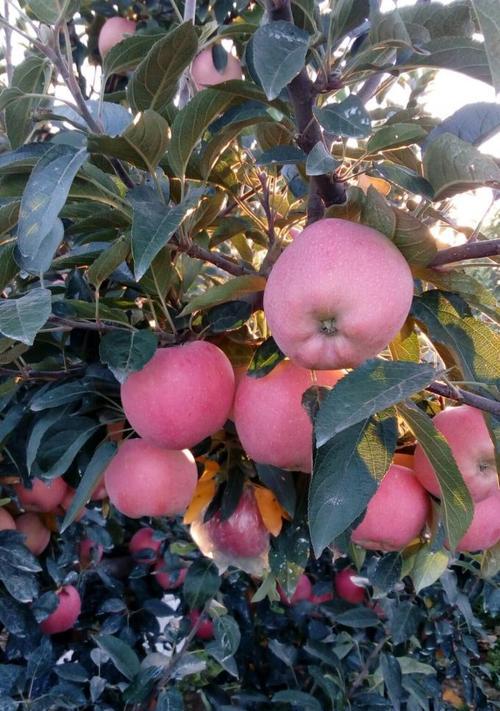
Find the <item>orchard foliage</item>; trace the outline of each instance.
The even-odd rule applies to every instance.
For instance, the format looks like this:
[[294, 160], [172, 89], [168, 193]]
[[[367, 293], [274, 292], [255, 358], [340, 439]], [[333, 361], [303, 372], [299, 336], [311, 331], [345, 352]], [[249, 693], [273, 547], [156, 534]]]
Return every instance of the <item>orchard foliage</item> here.
[[[469, 103], [441, 122], [426, 112], [423, 96], [438, 70], [451, 69], [500, 89], [500, 5], [494, 0], [417, 3], [386, 12], [369, 0], [268, 0], [261, 2], [50, 0], [7, 1], [0, 23], [5, 41], [2, 66], [0, 172], [0, 709], [257, 709], [403, 709], [492, 708], [499, 679], [493, 617], [500, 610], [496, 462], [500, 418], [498, 313], [493, 286], [499, 241], [479, 224], [464, 229], [450, 218], [451, 199], [478, 187], [500, 188], [500, 166], [479, 147], [500, 129], [500, 108], [495, 102]], [[327, 218], [353, 237], [371, 227], [403, 267], [414, 296], [402, 328], [379, 353], [333, 366], [274, 390], [281, 373], [300, 371], [279, 348], [266, 321], [264, 289], [282, 253], [301, 250], [307, 282], [274, 280], [273, 322], [277, 334], [296, 325], [291, 296], [300, 285], [305, 300], [325, 278], [321, 251], [309, 265], [307, 243], [296, 233]], [[411, 475], [415, 448], [434, 484], [418, 510], [381, 482], [393, 462], [401, 484]], [[192, 341], [217, 346], [205, 389], [199, 372], [176, 390], [160, 380], [187, 362]], [[367, 287], [377, 260], [359, 277], [363, 256], [352, 251], [342, 289], [354, 289], [369, 318], [376, 305]], [[432, 422], [441, 409], [461, 403], [476, 408], [473, 438], [467, 422], [447, 440]], [[197, 425], [191, 454], [160, 449], [154, 466], [139, 451], [158, 450], [158, 442], [137, 443], [136, 433], [174, 438], [177, 449]], [[468, 239], [464, 245], [439, 250], [434, 234], [443, 225]], [[154, 367], [158, 347], [167, 366], [153, 378], [147, 399], [136, 387]], [[488, 474], [487, 485], [468, 488], [473, 466]], [[490, 548], [465, 552], [464, 536], [485, 542]], [[177, 485], [174, 464], [181, 456], [187, 479]], [[471, 463], [462, 448], [480, 445], [480, 459]], [[24, 59], [13, 68], [12, 45], [24, 47]], [[383, 302], [393, 285], [385, 281], [377, 297]], [[233, 380], [229, 360], [239, 393], [231, 411]], [[160, 484], [164, 469], [169, 471], [169, 490]]]

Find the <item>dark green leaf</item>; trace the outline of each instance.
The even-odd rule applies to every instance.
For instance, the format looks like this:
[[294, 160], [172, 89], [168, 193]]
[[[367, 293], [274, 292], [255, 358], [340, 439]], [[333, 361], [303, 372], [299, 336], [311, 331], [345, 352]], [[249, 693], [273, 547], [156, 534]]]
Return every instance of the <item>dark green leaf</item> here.
[[382, 13], [377, 10], [375, 5], [370, 11], [371, 26], [369, 34], [370, 44], [387, 47], [411, 47], [412, 45], [410, 36], [398, 10], [393, 10], [392, 12]]
[[14, 259], [14, 244], [13, 242], [0, 245], [0, 291], [3, 291], [10, 281], [15, 277], [19, 270], [19, 268]]
[[491, 84], [492, 80], [487, 56], [483, 45], [478, 41], [462, 37], [440, 37], [425, 43], [422, 47], [423, 52], [417, 52], [409, 57], [404, 56], [401, 63], [394, 66], [403, 71], [421, 67], [448, 69], [460, 72], [471, 77]]
[[430, 133], [424, 143], [425, 148], [441, 134], [446, 133], [452, 134], [472, 145], [479, 145], [497, 133], [500, 129], [500, 105], [495, 103], [477, 102], [462, 107], [435, 127]]
[[129, 254], [130, 248], [129, 238], [122, 235], [108, 248], [101, 252], [89, 268], [87, 273], [88, 281], [99, 289], [103, 281], [107, 279], [117, 267], [123, 263]]
[[365, 607], [357, 607], [334, 615], [335, 621], [339, 624], [349, 627], [358, 628], [364, 628], [376, 626], [379, 622], [379, 619], [375, 612]]
[[0, 299], [0, 333], [8, 337], [28, 345], [32, 345], [37, 333], [45, 324], [51, 314], [51, 292], [44, 288], [34, 288], [24, 296], [14, 299]]
[[210, 309], [206, 315], [206, 322], [210, 329], [214, 333], [221, 333], [241, 328], [251, 315], [252, 311], [252, 304], [246, 301], [236, 300], [224, 304], [218, 305]]
[[335, 45], [337, 41], [362, 24], [369, 14], [369, 0], [338, 0], [335, 4], [330, 18], [329, 29], [329, 34], [331, 42]]
[[390, 629], [394, 644], [399, 644], [407, 641], [412, 635], [416, 633], [419, 624], [423, 617], [423, 613], [415, 603], [404, 601], [398, 604], [393, 610], [389, 623]]
[[131, 681], [139, 671], [140, 667], [139, 660], [134, 650], [127, 644], [119, 638], [104, 634], [101, 634], [94, 637], [94, 640], [103, 651], [108, 654], [114, 666], [125, 676]]
[[50, 269], [54, 257], [64, 237], [64, 227], [61, 220], [57, 218], [52, 228], [43, 238], [38, 245], [37, 250], [28, 257], [23, 256], [18, 248], [16, 251], [16, 260], [22, 270], [32, 274], [39, 275], [44, 273]]
[[35, 394], [30, 403], [31, 410], [35, 412], [57, 407], [80, 400], [88, 391], [88, 384], [82, 381], [73, 381], [55, 385], [49, 388], [41, 389]]
[[378, 163], [372, 172], [381, 176], [398, 186], [410, 192], [432, 199], [434, 194], [431, 184], [427, 180], [411, 170], [402, 166], [394, 165], [390, 163]]
[[109, 50], [104, 57], [103, 66], [103, 73], [106, 77], [112, 74], [122, 74], [134, 68], [142, 62], [145, 57], [154, 45], [165, 36], [163, 33], [145, 34], [139, 34], [137, 33], [123, 39]]
[[157, 337], [150, 330], [141, 330], [137, 331], [116, 331], [108, 333], [101, 339], [99, 350], [101, 361], [107, 364], [120, 382], [124, 381], [130, 373], [141, 370], [144, 366], [153, 356], [157, 347]]
[[44, 441], [37, 459], [36, 474], [46, 479], [56, 478], [65, 474], [69, 467], [84, 445], [93, 435], [101, 425], [96, 425], [94, 420], [87, 417], [74, 417], [65, 422], [65, 428], [50, 436]]
[[368, 136], [371, 132], [371, 120], [360, 99], [354, 95], [350, 95], [347, 99], [339, 103], [326, 105], [324, 108], [314, 108], [314, 113], [321, 126], [329, 132], [341, 136], [355, 138]]
[[259, 154], [256, 158], [256, 164], [260, 166], [271, 165], [294, 163], [302, 163], [306, 159], [306, 155], [302, 150], [295, 146], [287, 145], [280, 145]]
[[333, 157], [326, 148], [323, 142], [319, 141], [312, 149], [308, 155], [306, 162], [306, 174], [312, 176], [327, 174], [333, 172], [341, 163], [335, 159]]
[[48, 25], [52, 25], [62, 20], [69, 20], [79, 9], [80, 0], [29, 0], [28, 7], [39, 20]]
[[380, 659], [380, 665], [388, 696], [392, 703], [394, 711], [398, 711], [401, 707], [401, 700], [403, 691], [402, 686], [402, 674], [398, 659], [391, 654], [382, 653]]
[[29, 474], [35, 460], [41, 442], [44, 436], [53, 425], [67, 413], [67, 408], [54, 408], [53, 410], [42, 416], [36, 419], [29, 437], [26, 448], [26, 466]]
[[285, 690], [274, 693], [271, 699], [272, 703], [279, 703], [281, 704], [286, 703], [290, 704], [293, 708], [300, 709], [300, 711], [322, 711], [322, 707], [318, 700], [311, 695], [302, 691], [290, 690]]
[[240, 643], [241, 635], [239, 628], [235, 620], [228, 615], [221, 616], [215, 619], [215, 640], [206, 645], [206, 651], [230, 674], [235, 677], [238, 677], [238, 671], [234, 657]]
[[257, 378], [263, 377], [273, 370], [275, 366], [285, 358], [285, 356], [281, 351], [272, 337], [270, 337], [263, 342], [257, 349], [254, 354], [251, 362], [248, 368], [248, 375]]
[[419, 3], [409, 6], [399, 8], [399, 13], [405, 24], [417, 24], [426, 28], [433, 38], [454, 36], [461, 37], [471, 37], [475, 30], [469, 0], [457, 0], [446, 5], [440, 2]]
[[189, 567], [187, 575], [185, 579], [183, 588], [185, 599], [191, 609], [199, 609], [218, 592], [221, 582], [216, 566], [213, 562], [205, 558], [198, 559]]
[[303, 572], [309, 558], [310, 547], [306, 528], [293, 522], [284, 526], [279, 536], [273, 539], [269, 556], [269, 562], [271, 571], [288, 597], [291, 598], [296, 588], [300, 576]]
[[374, 135], [370, 138], [367, 144], [367, 152], [374, 153], [385, 150], [391, 150], [417, 143], [427, 135], [427, 131], [417, 124], [403, 123], [395, 123], [386, 125], [376, 131]]
[[214, 286], [206, 290], [203, 294], [196, 296], [185, 306], [180, 315], [183, 316], [223, 303], [233, 300], [245, 295], [263, 291], [265, 286], [266, 281], [264, 277], [257, 275], [245, 275], [230, 279], [222, 284]]
[[255, 71], [269, 100], [277, 98], [283, 89], [297, 76], [304, 66], [309, 43], [309, 34], [288, 21], [279, 20], [270, 22], [259, 27], [252, 37], [252, 46]]
[[296, 503], [296, 492], [292, 473], [273, 466], [256, 463], [255, 464], [259, 478], [265, 486], [273, 492], [280, 503], [288, 514], [292, 517], [294, 516]]
[[184, 711], [184, 705], [181, 692], [175, 689], [169, 689], [161, 691], [158, 697], [156, 707], [156, 711]]
[[447, 568], [450, 561], [450, 556], [448, 552], [443, 550], [432, 551], [430, 545], [425, 545], [417, 552], [411, 573], [411, 577], [417, 594], [423, 589], [433, 584], [437, 581]]
[[400, 250], [410, 264], [415, 265], [425, 265], [429, 264], [437, 253], [436, 241], [428, 226], [419, 221], [419, 220], [409, 213], [399, 209], [393, 208], [396, 219], [396, 225], [392, 240]]
[[[45, 92], [51, 73], [50, 62], [45, 58], [37, 56], [29, 56], [15, 67], [8, 92], [15, 89], [24, 94], [39, 94]], [[15, 101], [5, 108], [5, 124], [10, 143], [13, 148], [21, 146], [29, 135], [33, 127], [33, 121], [32, 117], [33, 111], [39, 106], [41, 99], [32, 97], [26, 97]]]
[[396, 226], [396, 218], [393, 210], [383, 196], [373, 186], [369, 186], [365, 200], [361, 209], [361, 221], [365, 224], [377, 230], [392, 240], [393, 238]]
[[401, 556], [398, 552], [394, 552], [383, 555], [380, 559], [372, 559], [374, 565], [369, 568], [368, 575], [371, 584], [383, 592], [389, 592], [400, 579], [402, 568], [402, 560]]
[[485, 49], [488, 60], [493, 85], [495, 89], [496, 93], [500, 92], [500, 43], [499, 39], [500, 33], [500, 7], [497, 0], [472, 0], [472, 5], [477, 16], [481, 32], [484, 38]]

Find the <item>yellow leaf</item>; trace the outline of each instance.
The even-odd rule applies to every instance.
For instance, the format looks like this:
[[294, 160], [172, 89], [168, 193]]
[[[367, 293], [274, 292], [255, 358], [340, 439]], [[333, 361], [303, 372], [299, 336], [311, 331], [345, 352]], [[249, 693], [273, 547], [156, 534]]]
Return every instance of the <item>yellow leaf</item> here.
[[390, 183], [385, 180], [384, 179], [366, 175], [367, 174], [360, 174], [357, 179], [358, 184], [365, 194], [367, 193], [369, 187], [372, 186], [381, 194], [385, 196], [390, 192], [391, 187]]
[[198, 518], [204, 509], [212, 499], [216, 490], [216, 483], [213, 478], [202, 480], [201, 478], [198, 482], [195, 493], [188, 507], [184, 516], [184, 524], [190, 524]]
[[282, 527], [282, 521], [284, 512], [283, 509], [274, 495], [269, 489], [259, 486], [255, 486], [254, 492], [259, 511], [265, 526], [273, 536], [278, 536]]

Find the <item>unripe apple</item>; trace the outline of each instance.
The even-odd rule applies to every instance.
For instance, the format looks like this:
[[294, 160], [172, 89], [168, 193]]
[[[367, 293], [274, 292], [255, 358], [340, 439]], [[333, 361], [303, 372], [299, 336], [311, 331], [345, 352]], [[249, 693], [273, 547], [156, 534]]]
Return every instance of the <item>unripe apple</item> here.
[[51, 635], [66, 631], [73, 628], [81, 611], [81, 599], [78, 591], [73, 585], [66, 585], [61, 588], [61, 590], [56, 593], [59, 599], [57, 608], [44, 620], [39, 624], [43, 633]]
[[[465, 482], [474, 500], [481, 501], [498, 490], [498, 477], [495, 459], [494, 446], [483, 416], [480, 410], [467, 405], [462, 405], [455, 407], [448, 407], [436, 415], [433, 419], [434, 426], [446, 439]], [[421, 445], [417, 444], [414, 460], [414, 471], [422, 485], [430, 492], [436, 496], [441, 497], [441, 491], [437, 477]]]
[[405, 547], [419, 534], [424, 526], [430, 510], [430, 503], [427, 493], [409, 468], [393, 464], [386, 473], [378, 489], [369, 502], [366, 513], [362, 521], [352, 532], [352, 541], [369, 550], [396, 551]]
[[[196, 633], [196, 637], [202, 640], [209, 640], [214, 638], [214, 625], [211, 619], [207, 618], [202, 620], [197, 629]], [[201, 614], [199, 610], [192, 610], [188, 616], [190, 621], [193, 627], [197, 623], [199, 619]]]
[[352, 604], [360, 604], [365, 600], [366, 594], [365, 588], [356, 584], [352, 579], [358, 575], [352, 568], [346, 568], [335, 574], [334, 582], [336, 591], [339, 597]]
[[409, 266], [402, 254], [389, 239], [372, 228], [340, 219], [321, 219], [306, 227], [281, 254], [270, 273], [264, 293], [264, 311], [276, 343], [286, 355], [302, 367], [323, 370], [354, 367], [383, 350], [401, 329], [409, 312], [413, 295], [413, 280]]
[[199, 53], [194, 60], [191, 66], [191, 76], [195, 87], [198, 91], [209, 86], [212, 86], [229, 80], [242, 79], [242, 74], [241, 65], [238, 59], [231, 54], [227, 52], [227, 62], [225, 67], [221, 72], [217, 69], [214, 63], [212, 53], [212, 49], [208, 48]]
[[79, 553], [80, 565], [84, 568], [88, 567], [92, 563], [101, 561], [104, 549], [102, 545], [88, 538], [80, 540], [79, 547]]
[[5, 508], [0, 508], [0, 530], [16, 530], [16, 523], [13, 518], [8, 511], [5, 510]]
[[153, 564], [157, 559], [162, 542], [159, 540], [154, 538], [154, 530], [149, 527], [145, 527], [138, 530], [131, 538], [129, 544], [129, 550], [132, 556], [136, 561], [147, 564]]
[[310, 472], [312, 465], [312, 423], [302, 404], [303, 393], [312, 385], [333, 386], [343, 375], [338, 371], [327, 371], [315, 374], [287, 360], [281, 362], [266, 376], [257, 379], [247, 375], [242, 378], [237, 389], [234, 408], [234, 421], [242, 445], [251, 459], [263, 464], [270, 464], [280, 468]]
[[121, 513], [131, 518], [139, 518], [143, 516], [174, 516], [184, 512], [192, 498], [197, 484], [197, 469], [193, 456], [188, 450], [180, 451], [164, 449], [141, 439], [134, 439], [123, 442], [105, 471], [105, 484], [111, 502]]
[[223, 427], [231, 409], [234, 393], [234, 374], [230, 361], [219, 347], [204, 341], [195, 341], [182, 345], [159, 349], [143, 369], [130, 375], [121, 388], [122, 403], [127, 419], [140, 436], [158, 445], [177, 450], [191, 448]]
[[496, 492], [485, 499], [474, 503], [474, 513], [472, 522], [465, 534], [459, 542], [457, 546], [457, 551], [462, 552], [472, 552], [487, 549], [497, 544], [500, 540], [500, 493]]
[[288, 597], [282, 588], [278, 584], [277, 589], [282, 603], [287, 606], [293, 606], [302, 601], [310, 600], [312, 596], [312, 585], [307, 575], [301, 574], [298, 580], [296, 588], [291, 598]]
[[38, 515], [32, 512], [28, 512], [17, 517], [15, 523], [17, 530], [25, 536], [24, 545], [35, 555], [40, 555], [46, 548], [50, 542], [51, 532], [44, 524]]
[[98, 40], [98, 47], [100, 55], [103, 58], [111, 48], [117, 44], [127, 35], [134, 34], [136, 26], [135, 22], [122, 17], [115, 16], [105, 21], [100, 32]]
[[187, 574], [187, 568], [182, 568], [175, 571], [166, 571], [165, 565], [164, 561], [161, 560], [156, 563], [154, 570], [155, 570], [155, 578], [159, 585], [165, 590], [173, 590], [182, 586]]
[[15, 485], [14, 488], [21, 504], [26, 511], [36, 511], [45, 513], [54, 511], [60, 505], [68, 491], [68, 487], [62, 478], [57, 478], [45, 483], [40, 479], [36, 478], [32, 480], [33, 486], [29, 489], [20, 484]]

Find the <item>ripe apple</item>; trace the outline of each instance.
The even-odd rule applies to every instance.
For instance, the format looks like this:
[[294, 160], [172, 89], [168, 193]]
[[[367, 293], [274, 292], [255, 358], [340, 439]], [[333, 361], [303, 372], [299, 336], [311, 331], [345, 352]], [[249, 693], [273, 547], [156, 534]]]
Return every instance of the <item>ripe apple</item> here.
[[81, 567], [85, 568], [94, 562], [98, 562], [102, 559], [104, 550], [102, 545], [88, 538], [80, 540], [79, 547], [79, 558]]
[[208, 48], [199, 53], [194, 60], [191, 66], [191, 76], [195, 87], [198, 91], [209, 86], [213, 86], [226, 81], [236, 79], [242, 79], [242, 74], [241, 65], [238, 59], [231, 54], [227, 52], [227, 62], [225, 67], [221, 72], [217, 69], [214, 63], [212, 53], [212, 49]]
[[366, 513], [362, 521], [352, 532], [352, 541], [369, 550], [396, 551], [405, 547], [419, 534], [424, 526], [430, 510], [430, 503], [427, 493], [409, 468], [393, 464], [389, 468], [376, 492], [369, 502]]
[[140, 436], [158, 445], [177, 450], [190, 448], [222, 428], [230, 412], [234, 395], [234, 374], [230, 361], [218, 347], [205, 341], [195, 341], [182, 345], [159, 349], [143, 369], [130, 375], [120, 389], [122, 402], [127, 419]]
[[276, 343], [286, 355], [302, 367], [325, 370], [357, 366], [368, 358], [375, 356], [394, 338], [404, 323], [411, 305], [413, 294], [413, 280], [409, 266], [402, 254], [389, 239], [372, 228], [344, 220], [327, 218], [320, 220], [306, 227], [281, 254], [270, 273], [264, 293], [264, 311]]
[[[498, 490], [498, 477], [495, 459], [494, 447], [483, 416], [480, 410], [467, 405], [462, 405], [455, 407], [449, 407], [440, 412], [432, 419], [436, 428], [446, 439], [465, 482], [474, 500], [481, 501]], [[430, 492], [436, 496], [441, 497], [441, 491], [437, 477], [421, 445], [417, 444], [414, 460], [414, 471], [422, 485]]]
[[131, 518], [139, 518], [143, 516], [174, 516], [184, 512], [192, 498], [197, 484], [197, 468], [192, 454], [187, 450], [179, 451], [164, 449], [141, 439], [124, 440], [105, 471], [105, 484], [111, 503], [123, 514]]
[[57, 608], [45, 619], [40, 624], [42, 632], [49, 635], [59, 633], [73, 628], [81, 611], [81, 599], [78, 590], [71, 585], [64, 586], [56, 593], [59, 599]]
[[340, 598], [353, 604], [360, 604], [365, 600], [366, 594], [365, 588], [355, 583], [352, 578], [357, 576], [356, 571], [351, 568], [346, 568], [335, 574], [335, 589]]
[[[214, 638], [214, 625], [211, 619], [207, 618], [202, 620], [197, 629], [196, 633], [196, 637], [202, 640], [209, 640]], [[200, 610], [192, 610], [188, 616], [193, 627], [198, 621], [201, 615]]]
[[4, 509], [6, 508], [0, 508], [0, 530], [16, 530], [16, 524], [13, 517], [11, 516], [9, 512]]
[[50, 542], [51, 532], [44, 524], [38, 515], [32, 512], [27, 512], [17, 517], [15, 523], [17, 530], [25, 536], [24, 545], [35, 555], [40, 555], [46, 548]]
[[131, 538], [129, 544], [129, 550], [133, 558], [139, 562], [147, 564], [153, 564], [157, 559], [160, 547], [161, 547], [162, 541], [154, 538], [154, 530], [149, 527], [145, 527], [138, 530]]
[[115, 16], [105, 21], [100, 32], [98, 40], [98, 47], [100, 55], [103, 58], [111, 48], [117, 44], [127, 35], [134, 34], [136, 26], [135, 22], [122, 17]]
[[107, 498], [107, 494], [106, 489], [104, 483], [104, 477], [101, 478], [91, 494], [91, 501], [99, 501]]
[[496, 492], [486, 498], [478, 502], [474, 502], [474, 513], [472, 522], [467, 531], [457, 545], [457, 551], [464, 552], [472, 552], [487, 549], [497, 544], [500, 540], [500, 493]]
[[333, 386], [342, 376], [341, 371], [324, 371], [315, 375], [309, 370], [301, 367], [286, 359], [276, 366], [268, 375], [257, 379], [247, 375], [242, 378], [237, 389], [234, 408], [234, 421], [242, 445], [249, 457], [260, 463], [273, 465], [280, 468], [311, 472], [312, 464], [312, 423], [301, 402], [303, 393], [312, 385]]
[[318, 594], [316, 594], [313, 592], [309, 599], [312, 604], [318, 605], [332, 601], [334, 598], [333, 592], [329, 592]]
[[311, 600], [312, 594], [312, 585], [310, 580], [307, 575], [301, 574], [298, 580], [296, 588], [291, 598], [288, 597], [283, 589], [278, 584], [277, 589], [282, 603], [287, 606], [293, 606], [302, 601]]
[[68, 487], [62, 478], [58, 478], [45, 482], [40, 479], [36, 478], [32, 480], [33, 485], [31, 489], [26, 488], [21, 484], [16, 484], [14, 488], [21, 504], [24, 509], [28, 511], [35, 511], [47, 513], [53, 511], [60, 505], [68, 491]]
[[166, 570], [164, 561], [161, 560], [156, 563], [154, 570], [155, 570], [155, 578], [159, 585], [165, 590], [173, 590], [182, 586], [187, 574], [187, 568], [182, 568], [175, 571], [168, 571]]

